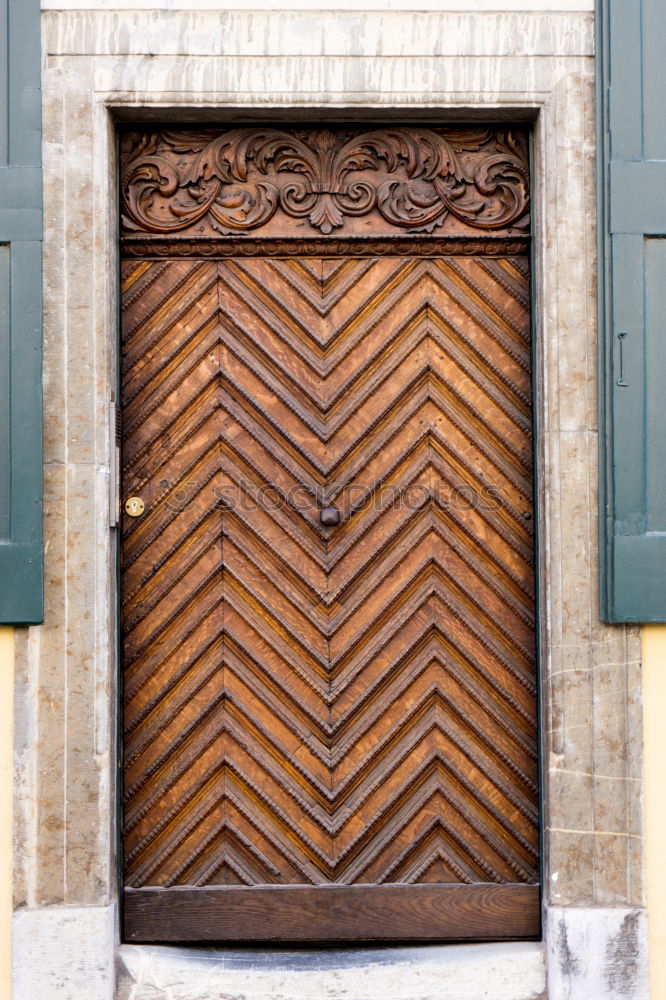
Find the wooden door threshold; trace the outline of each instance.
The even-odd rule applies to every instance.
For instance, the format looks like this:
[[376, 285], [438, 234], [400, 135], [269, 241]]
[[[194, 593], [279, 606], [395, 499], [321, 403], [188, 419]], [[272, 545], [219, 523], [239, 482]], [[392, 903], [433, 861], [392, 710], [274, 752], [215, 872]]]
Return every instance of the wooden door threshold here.
[[537, 939], [540, 935], [540, 886], [528, 884], [439, 884], [395, 885], [260, 886], [156, 887], [124, 890], [124, 941], [129, 942], [269, 942], [278, 943], [414, 941]]

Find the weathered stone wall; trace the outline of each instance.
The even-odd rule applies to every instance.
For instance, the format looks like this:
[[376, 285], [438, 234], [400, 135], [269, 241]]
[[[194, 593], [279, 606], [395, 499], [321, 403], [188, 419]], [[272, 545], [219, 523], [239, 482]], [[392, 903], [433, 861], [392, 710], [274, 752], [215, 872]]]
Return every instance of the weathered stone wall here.
[[[251, 11], [218, 11], [218, 0], [43, 0], [44, 49], [46, 622], [40, 627], [17, 631], [16, 759], [15, 998], [109, 1000], [114, 994], [115, 900], [116, 661], [114, 539], [108, 524], [108, 405], [116, 379], [116, 230], [114, 116], [195, 118], [324, 116], [470, 118], [496, 115], [534, 117], [535, 303], [539, 484], [545, 855], [546, 944], [484, 946], [470, 965], [459, 947], [415, 950], [383, 952], [382, 962], [358, 957], [367, 997], [397, 995], [387, 983], [412, 982], [415, 997], [486, 997], [490, 974], [495, 996], [526, 1000], [544, 992], [547, 957], [551, 1000], [644, 997], [645, 956], [641, 786], [640, 644], [637, 629], [605, 626], [597, 621], [596, 534], [597, 428], [595, 329], [595, 142], [592, 0], [396, 0], [336, 3], [337, 13], [317, 13], [309, 0], [285, 2], [283, 12], [261, 13], [273, 3], [255, 0]], [[121, 994], [129, 1000], [313, 995], [342, 996], [352, 981], [315, 957], [287, 978], [271, 963], [231, 975], [235, 960], [225, 953], [194, 958], [188, 950], [127, 947], [121, 948]]]

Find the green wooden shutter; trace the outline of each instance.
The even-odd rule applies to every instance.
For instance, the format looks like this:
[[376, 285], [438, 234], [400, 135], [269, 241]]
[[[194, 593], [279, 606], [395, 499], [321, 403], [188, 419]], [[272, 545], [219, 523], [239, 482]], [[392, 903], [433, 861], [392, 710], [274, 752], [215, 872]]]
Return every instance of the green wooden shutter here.
[[666, 0], [600, 0], [598, 53], [600, 257], [601, 449], [601, 614], [607, 621], [666, 622], [666, 58]]
[[41, 378], [42, 309], [41, 268], [42, 208], [41, 168], [40, 0], [0, 0], [0, 463], [0, 624], [25, 624], [43, 621]]

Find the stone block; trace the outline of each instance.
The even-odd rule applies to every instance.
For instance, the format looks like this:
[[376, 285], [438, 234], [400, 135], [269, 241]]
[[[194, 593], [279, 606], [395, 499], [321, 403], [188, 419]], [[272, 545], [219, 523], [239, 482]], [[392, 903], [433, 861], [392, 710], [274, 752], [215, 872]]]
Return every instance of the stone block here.
[[547, 920], [549, 999], [560, 1000], [648, 1000], [647, 965], [645, 926], [646, 916], [643, 910], [618, 907], [614, 908], [588, 908], [550, 909]]
[[115, 976], [113, 958], [116, 935], [115, 907], [58, 907], [22, 909], [15, 913], [13, 927], [13, 1000], [114, 1000]]

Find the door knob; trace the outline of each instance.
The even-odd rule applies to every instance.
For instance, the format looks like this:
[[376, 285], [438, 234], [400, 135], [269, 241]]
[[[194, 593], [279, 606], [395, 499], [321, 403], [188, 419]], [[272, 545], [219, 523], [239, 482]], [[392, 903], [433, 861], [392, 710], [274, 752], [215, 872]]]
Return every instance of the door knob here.
[[334, 526], [338, 524], [340, 520], [340, 515], [338, 509], [332, 506], [321, 509], [320, 514], [320, 521], [323, 526]]

